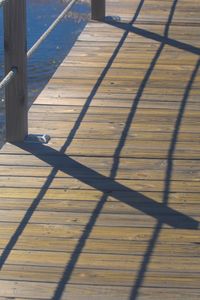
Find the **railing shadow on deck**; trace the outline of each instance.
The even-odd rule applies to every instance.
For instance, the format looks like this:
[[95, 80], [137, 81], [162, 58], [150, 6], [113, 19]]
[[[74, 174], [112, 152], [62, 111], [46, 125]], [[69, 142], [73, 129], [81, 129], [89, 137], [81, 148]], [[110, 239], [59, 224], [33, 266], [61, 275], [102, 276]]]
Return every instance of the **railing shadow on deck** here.
[[[127, 37], [130, 31], [130, 27], [136, 20], [142, 8], [144, 0], [140, 2], [134, 17], [125, 31], [118, 45], [112, 55], [101, 75], [94, 86], [78, 118], [65, 143], [59, 152], [48, 146], [38, 145], [23, 143], [17, 144], [17, 146], [32, 154], [53, 167], [52, 171], [49, 175], [45, 183], [27, 211], [20, 224], [4, 250], [0, 260], [0, 269], [4, 265], [10, 252], [14, 247], [19, 237], [23, 232], [40, 202], [48, 190], [56, 175], [59, 170], [103, 192], [103, 196], [99, 201], [90, 218], [71, 256], [70, 262], [66, 265], [65, 270], [52, 298], [54, 300], [60, 299], [69, 280], [80, 255], [101, 211], [110, 194], [118, 200], [131, 206], [153, 217], [157, 220], [157, 225], [148, 246], [134, 285], [130, 299], [136, 299], [140, 287], [143, 281], [146, 270], [163, 224], [167, 224], [171, 227], [181, 229], [198, 229], [198, 222], [192, 218], [181, 213], [167, 206], [170, 189], [170, 184], [173, 168], [173, 156], [175, 149], [176, 141], [189, 94], [199, 66], [199, 61], [195, 68], [190, 80], [186, 88], [177, 119], [168, 154], [168, 163], [165, 180], [165, 189], [163, 199], [163, 203], [160, 204], [136, 191], [130, 189], [115, 181], [115, 176], [118, 169], [119, 161], [119, 157], [135, 115], [140, 100], [145, 87], [154, 69], [156, 63], [164, 46], [162, 42], [150, 64], [134, 100], [123, 131], [117, 147], [115, 151], [113, 165], [109, 177], [104, 176], [97, 172], [83, 165], [69, 157], [65, 153], [81, 124], [96, 93]], [[106, 190], [104, 184], [105, 180], [110, 182], [110, 189]], [[123, 191], [128, 195], [128, 199], [122, 194], [117, 191]], [[78, 175], [77, 170], [81, 171], [85, 176]], [[169, 16], [168, 24], [170, 24], [170, 17]]]
[[[170, 145], [168, 152], [166, 172], [164, 184], [163, 200], [162, 203], [167, 207], [169, 201], [171, 182], [172, 177], [173, 173], [173, 164], [174, 156], [176, 149], [176, 145], [178, 137], [179, 132], [183, 118], [187, 103], [188, 98], [194, 81], [200, 66], [200, 62], [199, 59], [192, 73], [191, 77], [185, 90], [175, 124]], [[144, 255], [144, 258], [139, 271], [137, 277], [134, 287], [133, 287], [130, 299], [133, 300], [137, 299], [138, 294], [139, 290], [143, 283], [145, 274], [147, 270], [150, 260], [159, 237], [161, 231], [164, 224], [162, 220], [158, 220], [157, 224], [154, 229], [152, 236], [146, 251]]]
[[[196, 55], [200, 55], [200, 49], [194, 46], [172, 39], [168, 37], [169, 32], [178, 1], [179, 0], [174, 0], [172, 4], [167, 23], [166, 24], [163, 36], [157, 34], [128, 24], [126, 24], [113, 20], [113, 21], [108, 19], [108, 23], [113, 26], [120, 28], [123, 30], [131, 32], [139, 35], [146, 38], [154, 40], [161, 43], [159, 48], [153, 60], [152, 61], [153, 65], [153, 69], [165, 45], [169, 45], [179, 49], [187, 51]], [[200, 66], [200, 61], [198, 58], [196, 65], [195, 65], [190, 78], [184, 92], [175, 123], [170, 144], [168, 151], [167, 163], [163, 196], [163, 205], [167, 206], [168, 204], [170, 192], [171, 182], [173, 171], [173, 159], [176, 149], [176, 145], [180, 129], [190, 92]], [[163, 226], [163, 222], [158, 219], [157, 225], [155, 227], [147, 248], [142, 262], [139, 270], [130, 296], [130, 300], [134, 300], [138, 297], [140, 286], [141, 288], [151, 258]]]
[[[161, 43], [159, 48], [156, 53], [152, 61], [152, 68], [150, 74], [152, 72], [165, 46], [165, 45], [169, 45], [192, 53], [198, 55], [200, 54], [200, 49], [191, 45], [183, 43], [168, 37], [170, 28], [176, 9], [179, 0], [174, 0], [172, 4], [167, 22], [165, 26], [164, 35], [162, 36], [133, 26], [129, 24], [125, 24], [115, 21], [108, 21], [110, 25], [112, 25], [122, 29], [139, 35], [149, 39], [152, 39]], [[170, 144], [168, 151], [166, 172], [164, 184], [164, 189], [162, 202], [164, 206], [168, 206], [171, 185], [171, 181], [173, 172], [173, 162], [174, 156], [176, 149], [176, 145], [180, 129], [186, 108], [187, 102], [193, 83], [195, 79], [200, 66], [200, 61], [198, 58], [196, 65], [195, 65], [190, 78], [184, 92], [175, 123]], [[136, 278], [130, 297], [130, 300], [134, 300], [138, 297], [140, 289], [144, 281], [145, 275], [147, 271], [149, 263], [158, 240], [163, 226], [162, 220], [158, 220], [147, 248], [142, 262], [138, 272]], [[150, 75], [147, 71], [146, 75], [149, 79]]]

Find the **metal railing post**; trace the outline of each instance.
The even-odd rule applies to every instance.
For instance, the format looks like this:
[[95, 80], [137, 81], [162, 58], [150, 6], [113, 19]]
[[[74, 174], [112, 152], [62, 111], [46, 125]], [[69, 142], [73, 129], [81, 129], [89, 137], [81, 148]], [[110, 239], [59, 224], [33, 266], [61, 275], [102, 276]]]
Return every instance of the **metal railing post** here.
[[14, 79], [6, 86], [5, 91], [6, 117], [6, 140], [10, 142], [18, 142], [23, 141], [28, 132], [28, 120], [27, 113], [28, 115], [27, 92], [27, 57], [26, 50], [27, 52], [26, 41], [26, 0], [8, 0], [4, 5], [4, 39], [5, 61], [5, 73], [7, 74], [10, 70], [15, 69], [17, 73]]
[[91, 18], [94, 20], [101, 21], [105, 18], [106, 8], [106, 0], [91, 0]]

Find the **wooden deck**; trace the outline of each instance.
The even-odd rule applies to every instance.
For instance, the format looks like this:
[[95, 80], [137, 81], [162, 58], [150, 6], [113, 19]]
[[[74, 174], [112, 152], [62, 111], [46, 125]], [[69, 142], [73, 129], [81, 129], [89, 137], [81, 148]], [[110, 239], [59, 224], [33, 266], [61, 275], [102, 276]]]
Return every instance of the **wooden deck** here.
[[90, 22], [82, 33], [71, 51], [30, 110], [29, 119], [30, 133], [47, 133], [52, 138], [48, 145], [30, 144], [11, 145], [7, 143], [0, 151], [0, 245], [1, 251], [0, 268], [0, 299], [107, 300], [148, 299], [159, 300], [200, 299], [200, 236], [198, 230], [200, 215], [200, 74], [199, 70], [200, 20], [200, 0], [165, 1], [157, 0], [108, 0], [107, 14], [115, 17], [106, 19], [105, 23]]

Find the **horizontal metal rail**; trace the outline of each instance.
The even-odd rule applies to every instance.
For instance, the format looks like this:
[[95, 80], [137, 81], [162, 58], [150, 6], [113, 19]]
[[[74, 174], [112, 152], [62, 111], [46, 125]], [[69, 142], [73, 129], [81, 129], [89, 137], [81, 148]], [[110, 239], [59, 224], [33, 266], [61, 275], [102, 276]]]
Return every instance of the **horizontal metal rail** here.
[[0, 90], [4, 89], [12, 80], [15, 76], [17, 73], [17, 68], [13, 68], [2, 80], [0, 83]]
[[[27, 61], [58, 24], [72, 7], [78, 0], [69, 0], [65, 8], [45, 32], [41, 36], [33, 46], [27, 51], [26, 46], [26, 0], [0, 0], [0, 7], [3, 6], [4, 14], [4, 56], [5, 74], [7, 74], [0, 83], [0, 90], [5, 88], [6, 123], [6, 140], [10, 142], [19, 142], [24, 140], [28, 133], [28, 110], [27, 87]], [[91, 16], [93, 20], [102, 21], [105, 16], [105, 6], [106, 0], [91, 0]]]
[[66, 14], [78, 0], [72, 0], [62, 12], [57, 18], [49, 27], [42, 35], [33, 46], [29, 49], [27, 53], [27, 57], [30, 58], [31, 56], [38, 48], [47, 37], [63, 18]]
[[[57, 18], [50, 26], [42, 35], [38, 40], [31, 48], [27, 53], [27, 57], [29, 58], [38, 48], [41, 44], [48, 36], [51, 32], [58, 24], [63, 18], [66, 14], [71, 8], [78, 0], [72, 0]], [[13, 68], [2, 80], [0, 83], [0, 90], [4, 89], [12, 80], [15, 76], [17, 72], [17, 68]], [[3, 5], [7, 0], [0, 0], [0, 7], [3, 6]]]

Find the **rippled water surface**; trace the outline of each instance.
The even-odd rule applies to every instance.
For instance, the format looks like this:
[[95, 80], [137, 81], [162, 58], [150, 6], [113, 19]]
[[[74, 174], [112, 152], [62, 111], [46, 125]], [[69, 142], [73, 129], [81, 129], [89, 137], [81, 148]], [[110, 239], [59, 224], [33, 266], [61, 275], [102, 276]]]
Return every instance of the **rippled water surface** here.
[[[28, 85], [29, 103], [31, 104], [43, 88], [73, 45], [77, 37], [85, 26], [89, 11], [89, 6], [79, 1], [73, 8], [71, 12], [61, 22], [34, 54], [28, 62]], [[27, 37], [28, 49], [33, 45], [40, 36], [56, 18], [61, 11], [65, 8], [67, 0], [27, 0]], [[4, 139], [5, 125], [4, 127], [5, 119], [3, 95], [1, 91], [0, 98], [0, 146]], [[3, 74], [3, 24], [2, 7], [0, 10], [0, 77], [2, 80]]]

